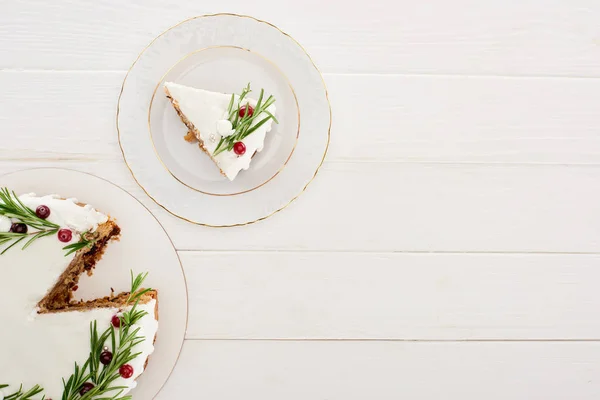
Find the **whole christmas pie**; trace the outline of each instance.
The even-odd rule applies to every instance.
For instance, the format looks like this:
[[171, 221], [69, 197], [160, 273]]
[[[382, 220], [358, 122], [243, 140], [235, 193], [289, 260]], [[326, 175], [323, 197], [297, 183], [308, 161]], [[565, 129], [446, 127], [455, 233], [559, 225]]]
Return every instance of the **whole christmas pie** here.
[[130, 291], [90, 301], [76, 301], [74, 294], [78, 288], [79, 277], [84, 273], [91, 275], [109, 242], [120, 235], [120, 229], [115, 220], [76, 200], [55, 195], [39, 196], [32, 194], [17, 195], [6, 188], [0, 188], [0, 314], [2, 325], [0, 332], [0, 399], [62, 400], [89, 399], [127, 399], [126, 394], [136, 386], [136, 380], [143, 372], [154, 347], [155, 336], [158, 328], [158, 293], [154, 290], [141, 288], [145, 275], [132, 276]]
[[191, 142], [198, 141], [200, 147], [213, 161], [217, 165], [224, 176], [233, 181], [241, 170], [247, 170], [255, 154], [263, 150], [266, 134], [271, 131], [273, 122], [278, 122], [275, 116], [276, 110], [274, 96], [266, 97], [262, 89], [257, 100], [248, 96], [251, 92], [250, 84], [242, 90], [240, 94], [228, 94], [204, 90], [166, 81], [164, 88], [166, 94], [180, 118], [189, 130], [186, 140]]

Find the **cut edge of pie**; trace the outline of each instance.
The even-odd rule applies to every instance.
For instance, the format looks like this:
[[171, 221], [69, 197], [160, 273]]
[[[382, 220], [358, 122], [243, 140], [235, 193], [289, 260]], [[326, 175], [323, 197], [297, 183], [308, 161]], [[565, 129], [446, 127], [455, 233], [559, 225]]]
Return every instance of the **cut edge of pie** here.
[[[49, 293], [38, 302], [38, 314], [61, 312], [90, 310], [96, 308], [119, 308], [126, 307], [129, 292], [124, 292], [103, 297], [98, 299], [86, 301], [74, 301], [74, 293], [78, 287], [79, 280], [83, 273], [92, 276], [97, 263], [100, 261], [110, 242], [114, 240], [119, 240], [122, 231], [114, 219], [109, 218], [107, 222], [100, 225], [95, 231], [87, 234], [85, 238], [94, 242], [92, 247], [79, 250], [69, 265], [61, 275]], [[158, 317], [158, 294], [157, 290], [152, 290], [139, 299], [139, 304], [146, 304], [152, 300], [157, 300], [155, 313]], [[142, 287], [139, 291], [146, 290]]]
[[86, 239], [90, 240], [94, 240], [94, 245], [90, 248], [85, 248], [78, 251], [73, 259], [52, 288], [38, 303], [38, 313], [50, 313], [60, 310], [67, 310], [72, 306], [73, 298], [73, 293], [77, 288], [80, 277], [84, 272], [91, 276], [96, 265], [102, 257], [108, 245], [111, 240], [118, 240], [121, 230], [115, 221], [109, 218], [109, 220], [101, 225], [93, 232], [86, 235]]
[[183, 123], [185, 124], [189, 131], [184, 137], [185, 141], [191, 142], [190, 131], [199, 143], [199, 148], [206, 154], [207, 154], [219, 169], [220, 173], [224, 176], [227, 177], [226, 173], [221, 169], [218, 162], [206, 148], [200, 132], [195, 126], [185, 115], [182, 111], [177, 100], [174, 99], [169, 90], [165, 85], [164, 89], [166, 96], [170, 101], [173, 107]]

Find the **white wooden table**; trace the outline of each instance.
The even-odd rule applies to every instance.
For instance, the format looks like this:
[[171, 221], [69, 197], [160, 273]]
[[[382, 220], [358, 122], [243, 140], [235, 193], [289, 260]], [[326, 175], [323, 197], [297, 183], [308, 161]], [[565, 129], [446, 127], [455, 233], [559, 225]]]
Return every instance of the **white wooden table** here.
[[[91, 172], [124, 187], [150, 208], [167, 230], [180, 253], [190, 289], [189, 329], [179, 364], [158, 399], [262, 400], [531, 399], [598, 399], [600, 395], [600, 4], [597, 0], [373, 0], [354, 6], [348, 1], [305, 0], [292, 3], [272, 0], [225, 0], [217, 2], [180, 0], [4, 1], [0, 5], [0, 173], [38, 166], [57, 166]], [[116, 101], [124, 74], [139, 52], [161, 31], [190, 16], [219, 12], [247, 14], [272, 22], [302, 43], [325, 75], [334, 113], [330, 153], [317, 179], [292, 207], [261, 223], [236, 229], [213, 229], [191, 225], [168, 214], [152, 202], [135, 183], [121, 157], [115, 126]]]

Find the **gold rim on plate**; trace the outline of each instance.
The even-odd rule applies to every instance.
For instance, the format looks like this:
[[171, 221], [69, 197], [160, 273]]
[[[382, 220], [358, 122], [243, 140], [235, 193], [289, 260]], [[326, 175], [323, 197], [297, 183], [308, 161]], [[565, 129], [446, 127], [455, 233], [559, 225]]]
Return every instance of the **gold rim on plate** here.
[[[184, 20], [169, 28], [155, 38], [141, 51], [128, 70], [122, 84], [118, 99], [116, 115], [116, 124], [119, 144], [124, 161], [134, 180], [146, 194], [150, 198], [163, 209], [172, 215], [185, 221], [198, 225], [214, 228], [222, 228], [244, 226], [256, 223], [264, 220], [274, 215], [283, 210], [296, 200], [299, 196], [305, 192], [307, 188], [317, 175], [325, 159], [329, 147], [331, 136], [332, 111], [327, 88], [322, 74], [308, 53], [300, 43], [291, 36], [280, 29], [271, 23], [250, 16], [231, 13], [218, 13], [214, 14], [207, 14], [194, 17]], [[321, 78], [325, 92], [326, 99], [329, 107], [329, 125], [327, 133], [327, 142], [323, 156], [314, 174], [298, 194], [282, 207], [266, 215], [255, 220], [242, 223], [226, 225], [214, 225], [191, 220], [172, 211], [160, 203], [140, 184], [127, 161], [121, 141], [121, 134], [119, 128], [119, 122], [120, 102], [128, 76], [135, 65], [148, 48], [158, 39], [168, 32], [187, 22], [202, 18], [216, 17], [218, 16], [226, 16], [250, 19], [260, 23], [265, 24], [275, 29], [298, 45], [302, 50]]]
[[167, 376], [164, 382], [158, 390], [156, 394], [153, 398], [154, 399], [158, 396], [170, 378], [180, 359], [184, 344], [186, 340], [185, 335], [187, 331], [189, 323], [189, 295], [187, 279], [179, 254], [174, 244], [167, 231], [153, 213], [138, 199], [120, 186], [106, 179], [90, 173], [67, 168], [49, 167], [37, 167], [35, 168], [24, 169], [1, 174], [2, 177], [25, 171], [46, 170], [62, 170], [84, 174], [104, 181], [114, 186], [132, 198], [143, 207], [158, 224], [164, 232], [174, 251], [178, 261], [184, 282], [186, 298], [186, 314], [184, 331], [184, 336], [176, 359], [172, 369]]
[[[295, 151], [300, 133], [300, 111], [297, 97], [294, 88], [288, 78], [273, 61], [262, 55], [249, 49], [237, 46], [224, 45], [222, 46], [211, 46], [190, 52], [181, 58], [163, 74], [156, 86], [152, 94], [148, 110], [148, 126], [151, 142], [156, 155], [160, 162], [173, 178], [187, 187], [198, 192], [208, 195], [225, 197], [228, 196], [233, 196], [250, 192], [263, 186], [276, 177], [286, 166]], [[250, 189], [233, 193], [213, 193], [204, 191], [194, 187], [183, 181], [173, 172], [169, 169], [160, 156], [154, 142], [153, 134], [151, 126], [151, 113], [155, 96], [161, 84], [169, 73], [181, 63], [189, 57], [201, 52], [219, 48], [225, 48], [236, 49], [246, 51], [259, 57], [272, 65], [283, 77], [287, 83], [293, 95], [296, 106], [298, 118], [296, 140], [290, 153], [281, 167], [269, 178], [260, 184]]]

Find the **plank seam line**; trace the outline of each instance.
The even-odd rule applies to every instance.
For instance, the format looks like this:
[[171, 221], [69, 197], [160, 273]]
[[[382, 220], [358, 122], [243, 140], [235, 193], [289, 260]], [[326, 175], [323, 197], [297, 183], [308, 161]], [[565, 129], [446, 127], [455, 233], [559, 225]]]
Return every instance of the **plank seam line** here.
[[[564, 79], [587, 80], [599, 80], [600, 76], [570, 75], [545, 75], [523, 74], [497, 74], [475, 73], [454, 73], [448, 72], [444, 73], [436, 72], [323, 72], [324, 76], [374, 77], [430, 77], [463, 78], [482, 79], [489, 78], [512, 79], [554, 79], [559, 80]], [[106, 73], [125, 74], [127, 69], [104, 70], [100, 69], [63, 69], [53, 68], [49, 69], [39, 68], [30, 68], [0, 67], [0, 72], [17, 73]]]
[[[514, 162], [500, 161], [483, 162], [477, 161], [428, 161], [406, 160], [374, 160], [348, 159], [341, 158], [337, 159], [326, 160], [325, 164], [331, 165], [334, 164], [394, 164], [421, 165], [425, 166], [429, 165], [454, 166], [467, 166], [490, 167], [584, 167], [595, 168], [600, 166], [599, 162], [526, 162], [518, 161]], [[558, 140], [566, 140], [562, 138]]]
[[175, 249], [180, 253], [201, 253], [224, 254], [255, 253], [263, 253], [267, 254], [278, 253], [299, 253], [308, 254], [312, 253], [316, 254], [331, 253], [348, 253], [353, 254], [357, 253], [372, 254], [380, 254], [384, 255], [389, 254], [428, 254], [467, 255], [471, 254], [476, 255], [586, 255], [599, 256], [600, 252], [568, 252], [520, 251], [439, 251], [397, 250], [312, 250], [300, 249], [296, 250], [292, 249], [262, 249], [258, 250], [248, 249], [233, 249], [229, 250], [217, 249]]
[[[544, 162], [532, 162], [528, 163], [522, 162], [494, 162], [440, 161], [380, 160], [363, 160], [355, 159], [351, 160], [341, 159], [326, 159], [323, 165], [325, 168], [343, 165], [355, 166], [366, 165], [388, 165], [390, 164], [410, 166], [437, 166], [460, 167], [503, 168], [516, 168], [520, 167], [531, 168], [584, 168], [591, 169], [600, 167], [600, 163], [596, 163], [590, 162], [586, 163]], [[62, 156], [55, 156], [55, 158], [48, 158], [43, 161], [56, 162], [64, 161]], [[117, 157], [113, 158], [111, 154], [100, 154], [110, 161], [116, 161]], [[12, 159], [3, 158], [0, 161], [22, 161], [22, 158]], [[0, 151], [4, 150], [17, 151], [29, 151], [25, 149], [0, 149]], [[87, 156], [87, 153], [79, 153]], [[30, 152], [36, 153], [35, 149]], [[74, 153], [65, 153], [68, 154], [76, 154]]]
[[530, 342], [550, 343], [585, 342], [600, 343], [600, 339], [591, 339], [587, 338], [577, 339], [384, 339], [358, 339], [354, 338], [338, 339], [295, 338], [186, 338], [185, 341], [229, 341], [252, 342], [397, 342], [420, 343], [532, 343]]

